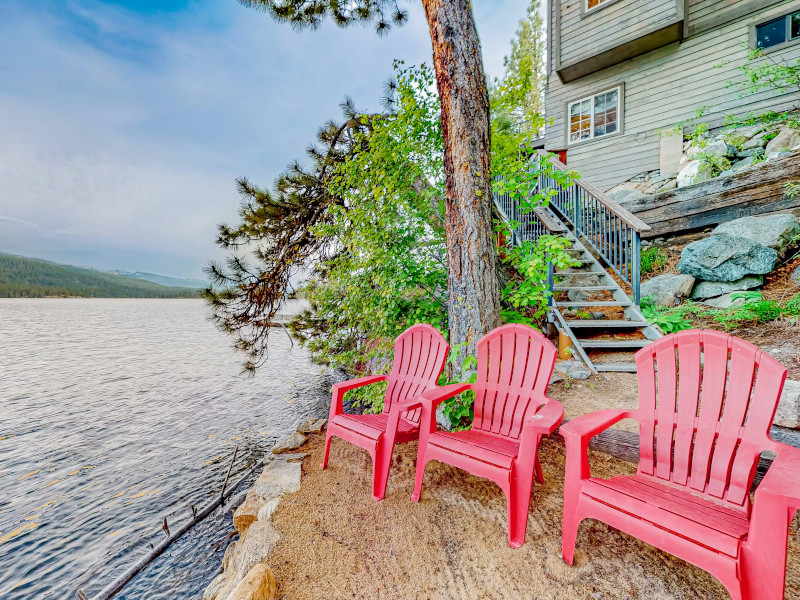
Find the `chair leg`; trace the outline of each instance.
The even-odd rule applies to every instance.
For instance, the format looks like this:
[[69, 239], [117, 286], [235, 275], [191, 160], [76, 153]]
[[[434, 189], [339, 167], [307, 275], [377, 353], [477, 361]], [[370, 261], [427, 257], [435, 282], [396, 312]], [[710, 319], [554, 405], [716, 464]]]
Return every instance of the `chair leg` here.
[[507, 502], [508, 536], [509, 545], [514, 548], [519, 548], [524, 544], [528, 521], [534, 472], [518, 478], [513, 476], [508, 490], [506, 490]]
[[378, 443], [373, 460], [373, 498], [377, 501], [384, 499], [390, 469], [393, 451], [393, 447], [390, 447], [382, 437]]
[[544, 482], [544, 478], [538, 454], [538, 452], [535, 461], [535, 473], [537, 482], [543, 484]]
[[412, 501], [418, 502], [420, 498], [422, 485], [424, 476], [424, 471], [428, 460], [418, 458], [416, 469], [415, 480], [415, 485], [414, 490], [412, 496]]
[[329, 429], [326, 435], [326, 439], [325, 443], [323, 461], [321, 465], [321, 469], [326, 469], [328, 461], [330, 448], [332, 439], [332, 435]]

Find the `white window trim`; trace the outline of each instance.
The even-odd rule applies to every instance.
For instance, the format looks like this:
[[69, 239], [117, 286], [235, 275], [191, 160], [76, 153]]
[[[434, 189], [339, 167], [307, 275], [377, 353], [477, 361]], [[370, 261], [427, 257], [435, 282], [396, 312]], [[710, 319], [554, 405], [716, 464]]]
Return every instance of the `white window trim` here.
[[[790, 33], [791, 21], [790, 16], [800, 11], [800, 6], [796, 6], [788, 12], [771, 16], [760, 20], [754, 23], [750, 29], [750, 47], [755, 50], [759, 50], [764, 54], [782, 50], [786, 48], [800, 43], [800, 37], [790, 39]], [[781, 18], [785, 21], [786, 35], [786, 41], [766, 48], [757, 48], [757, 36], [756, 32], [758, 27]], [[783, 10], [787, 10], [784, 6]]]
[[[587, 143], [617, 136], [622, 133], [624, 99], [624, 84], [618, 84], [583, 97], [577, 100], [567, 102], [566, 109], [566, 141], [568, 146]], [[617, 108], [617, 128], [615, 132], [609, 134], [605, 134], [599, 137], [595, 137], [594, 130], [595, 105], [594, 100], [595, 97], [616, 90], [617, 92], [618, 103]], [[576, 104], [579, 104], [587, 100], [591, 100], [590, 137], [585, 139], [573, 140], [570, 139], [571, 135], [570, 127], [571, 107]]]
[[621, 0], [603, 0], [596, 6], [589, 9], [588, 4], [589, 0], [581, 0], [582, 16], [588, 14], [593, 13], [606, 7]]

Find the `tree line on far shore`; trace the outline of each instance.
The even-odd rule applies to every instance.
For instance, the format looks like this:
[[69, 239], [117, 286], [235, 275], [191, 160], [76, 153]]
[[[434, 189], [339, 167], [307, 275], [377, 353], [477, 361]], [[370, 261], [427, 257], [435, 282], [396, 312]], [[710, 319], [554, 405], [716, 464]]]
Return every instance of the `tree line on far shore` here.
[[84, 297], [107, 298], [189, 298], [198, 297], [198, 292], [192, 289], [167, 287], [147, 281], [132, 279], [95, 270], [59, 264], [23, 257], [7, 255], [0, 255], [0, 298]]

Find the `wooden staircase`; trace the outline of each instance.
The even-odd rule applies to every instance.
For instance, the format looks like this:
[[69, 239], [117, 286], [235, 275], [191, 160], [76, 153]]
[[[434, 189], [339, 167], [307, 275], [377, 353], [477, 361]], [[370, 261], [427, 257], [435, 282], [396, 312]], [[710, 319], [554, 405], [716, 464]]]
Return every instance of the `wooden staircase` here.
[[647, 321], [639, 308], [639, 267], [640, 233], [649, 229], [647, 225], [591, 185], [579, 179], [565, 189], [548, 174], [548, 169], [567, 169], [563, 163], [543, 152], [538, 152], [531, 167], [539, 171], [537, 188], [558, 190], [547, 208], [541, 207], [523, 215], [509, 195], [495, 195], [494, 201], [503, 218], [512, 225], [511, 244], [519, 244], [526, 240], [534, 241], [541, 235], [547, 234], [563, 236], [570, 241], [569, 252], [575, 261], [575, 266], [555, 272], [550, 264], [549, 285], [551, 292], [549, 319], [561, 334], [570, 338], [574, 355], [585, 363], [592, 372], [635, 372], [633, 353], [661, 336], [661, 332]]

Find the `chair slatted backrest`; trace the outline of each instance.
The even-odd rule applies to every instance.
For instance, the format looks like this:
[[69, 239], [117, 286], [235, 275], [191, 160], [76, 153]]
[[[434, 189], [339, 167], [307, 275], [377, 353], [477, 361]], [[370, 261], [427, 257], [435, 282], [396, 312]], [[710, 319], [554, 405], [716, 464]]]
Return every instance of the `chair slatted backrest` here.
[[475, 393], [473, 429], [495, 433], [512, 439], [519, 439], [525, 418], [536, 413], [540, 406], [547, 403], [545, 392], [554, 367], [557, 351], [553, 344], [541, 333], [528, 326], [519, 324], [509, 324], [494, 330], [479, 340], [477, 346], [477, 380], [474, 386]]
[[724, 333], [710, 330], [689, 330], [666, 336], [645, 347], [636, 354], [640, 401], [638, 416], [640, 427], [640, 454], [639, 473], [672, 483], [744, 511], [751, 509], [749, 493], [761, 452], [769, 448], [769, 433], [787, 372], [783, 365], [748, 342]]
[[[450, 347], [440, 332], [434, 327], [428, 324], [417, 324], [407, 329], [395, 339], [392, 371], [388, 378], [388, 386], [386, 391], [383, 412], [388, 413], [393, 403], [415, 397], [436, 384], [443, 370]], [[420, 418], [420, 409], [404, 412], [403, 418], [417, 424]]]

